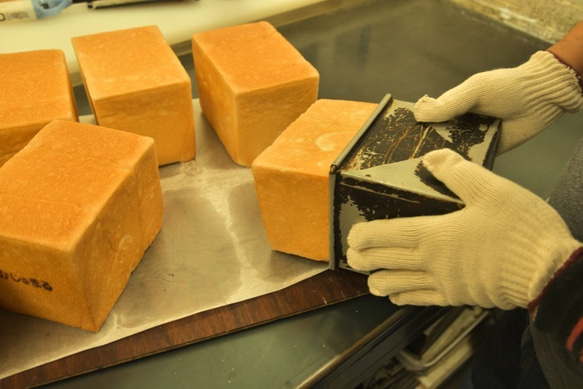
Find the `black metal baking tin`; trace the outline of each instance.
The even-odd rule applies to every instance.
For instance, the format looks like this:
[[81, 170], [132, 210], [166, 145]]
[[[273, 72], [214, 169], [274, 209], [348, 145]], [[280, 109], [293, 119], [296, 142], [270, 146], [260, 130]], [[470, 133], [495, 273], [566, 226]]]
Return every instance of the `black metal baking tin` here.
[[443, 214], [461, 209], [464, 203], [430, 174], [421, 164], [422, 157], [430, 151], [445, 148], [450, 148], [469, 160], [491, 169], [494, 162], [501, 121], [495, 118], [471, 114], [466, 114], [444, 123], [421, 123], [416, 121], [413, 114], [414, 103], [396, 100], [388, 93], [367, 121], [331, 166], [329, 178], [330, 214], [330, 269], [343, 268], [352, 270], [346, 261], [347, 237], [351, 227], [356, 223], [378, 219]]

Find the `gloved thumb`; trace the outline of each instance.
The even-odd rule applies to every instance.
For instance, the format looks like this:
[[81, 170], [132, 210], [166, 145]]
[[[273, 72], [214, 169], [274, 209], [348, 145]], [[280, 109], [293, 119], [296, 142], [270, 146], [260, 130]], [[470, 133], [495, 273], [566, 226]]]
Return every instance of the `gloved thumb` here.
[[465, 82], [454, 88], [446, 92], [436, 99], [428, 96], [424, 96], [417, 101], [414, 107], [414, 113], [415, 119], [419, 122], [443, 122], [469, 112], [476, 102], [475, 93], [469, 93], [473, 89], [468, 86], [472, 79], [470, 78]]
[[424, 156], [423, 161], [424, 166], [440, 181], [444, 184], [461, 199], [464, 203], [468, 204], [472, 203], [474, 198], [481, 196], [488, 187], [499, 185], [493, 181], [502, 180], [504, 178], [499, 177], [477, 164], [467, 160], [453, 150], [447, 149], [440, 149], [428, 153]]

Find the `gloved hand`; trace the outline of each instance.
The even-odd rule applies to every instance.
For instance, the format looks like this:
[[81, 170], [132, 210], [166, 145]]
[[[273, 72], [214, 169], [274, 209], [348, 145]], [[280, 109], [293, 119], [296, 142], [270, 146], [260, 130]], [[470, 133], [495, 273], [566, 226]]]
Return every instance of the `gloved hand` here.
[[417, 122], [442, 122], [468, 112], [495, 117], [503, 119], [501, 137], [498, 148], [498, 155], [519, 145], [542, 131], [549, 126], [565, 112], [577, 112], [583, 108], [583, 98], [575, 72], [558, 61], [549, 51], [538, 51], [527, 62], [515, 68], [494, 70], [477, 74], [435, 99], [425, 96], [416, 103], [414, 111]]
[[532, 193], [447, 149], [429, 152], [422, 161], [431, 173], [461, 198], [465, 205], [463, 209], [444, 215], [378, 220], [356, 224], [349, 233], [347, 259], [350, 266], [357, 270], [374, 271], [367, 280], [371, 294], [389, 297], [396, 305], [478, 305], [486, 308], [497, 307], [504, 309], [523, 307], [537, 298], [553, 275], [581, 244], [573, 238], [567, 226], [557, 212], [543, 200]]

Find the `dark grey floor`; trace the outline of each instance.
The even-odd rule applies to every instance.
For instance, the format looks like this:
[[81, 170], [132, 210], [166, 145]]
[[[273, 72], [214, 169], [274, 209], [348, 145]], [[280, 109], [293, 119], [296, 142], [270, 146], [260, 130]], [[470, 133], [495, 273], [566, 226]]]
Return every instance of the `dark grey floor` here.
[[[321, 76], [320, 97], [325, 98], [379, 102], [387, 92], [401, 100], [415, 101], [426, 93], [435, 97], [475, 73], [500, 67], [514, 67], [525, 61], [537, 50], [546, 48], [547, 44], [469, 13], [445, 0], [381, 0], [363, 2], [360, 6], [280, 27], [280, 31], [319, 71]], [[204, 381], [208, 387], [250, 387], [283, 388], [294, 387], [322, 366], [307, 365], [301, 362], [314, 353], [324, 352], [321, 346], [311, 347], [301, 339], [316, 339], [320, 336], [346, 338], [359, 333], [355, 327], [330, 325], [329, 319], [334, 317], [362, 319], [354, 315], [339, 315], [343, 308], [353, 313], [356, 309], [353, 302], [348, 305], [341, 304], [331, 310], [303, 315], [185, 348], [56, 384], [50, 387], [107, 387], [116, 388], [141, 387], [197, 387], [201, 374], [216, 374], [216, 386], [211, 378]], [[548, 196], [557, 176], [579, 139], [583, 116], [579, 115], [566, 115], [543, 134], [497, 159], [494, 171], [515, 181], [543, 197]], [[270, 363], [268, 353], [287, 344], [286, 334], [294, 334], [296, 347], [290, 354], [278, 354], [279, 363]], [[387, 301], [365, 299], [361, 311], [372, 310], [364, 325], [380, 318], [373, 314], [375, 304], [385, 308]], [[226, 385], [229, 372], [217, 366], [221, 364], [216, 350], [224, 350], [233, 374], [238, 373]], [[192, 76], [192, 58], [187, 55], [181, 59]], [[330, 332], [317, 334], [324, 322]], [[448, 387], [458, 387], [460, 381], [457, 377]], [[253, 350], [266, 350], [256, 355]], [[192, 91], [197, 96], [195, 83]]]

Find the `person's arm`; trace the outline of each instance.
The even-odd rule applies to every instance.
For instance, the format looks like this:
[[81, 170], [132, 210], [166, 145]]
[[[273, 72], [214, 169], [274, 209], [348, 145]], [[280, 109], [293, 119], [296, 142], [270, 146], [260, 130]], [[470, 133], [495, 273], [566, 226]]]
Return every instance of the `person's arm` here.
[[583, 22], [580, 22], [572, 28], [561, 40], [548, 48], [551, 53], [555, 54], [558, 59], [573, 69], [579, 76], [583, 76]]

